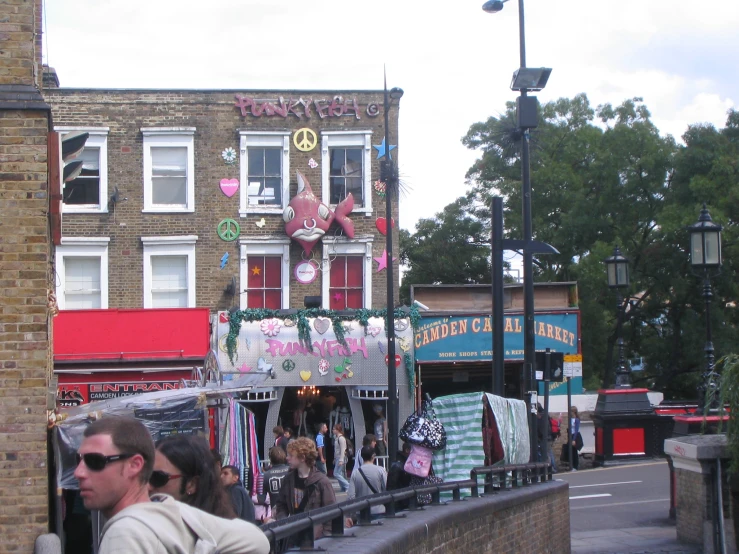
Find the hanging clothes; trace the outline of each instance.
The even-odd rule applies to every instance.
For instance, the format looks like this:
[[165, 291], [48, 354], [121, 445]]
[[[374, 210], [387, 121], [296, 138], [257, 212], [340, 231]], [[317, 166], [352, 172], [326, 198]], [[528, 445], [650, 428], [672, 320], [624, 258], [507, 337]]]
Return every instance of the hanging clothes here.
[[258, 444], [256, 432], [256, 422], [254, 414], [237, 401], [230, 399], [228, 407], [228, 414], [219, 450], [223, 459], [223, 465], [234, 465], [240, 469], [240, 478], [246, 490], [252, 495], [257, 493], [259, 481], [261, 480], [261, 466], [258, 454]]

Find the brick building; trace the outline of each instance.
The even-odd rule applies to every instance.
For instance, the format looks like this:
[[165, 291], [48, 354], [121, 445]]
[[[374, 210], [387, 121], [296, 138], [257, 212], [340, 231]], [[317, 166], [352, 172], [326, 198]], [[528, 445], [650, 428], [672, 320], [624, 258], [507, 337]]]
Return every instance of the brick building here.
[[[381, 91], [111, 90], [49, 88], [44, 95], [51, 106], [57, 131], [86, 131], [91, 133], [82, 156], [86, 166], [79, 178], [65, 186], [61, 245], [56, 252], [59, 308], [93, 308], [208, 307], [213, 310], [235, 307], [302, 308], [305, 296], [321, 296], [322, 308], [381, 308], [386, 302], [386, 274], [373, 259], [383, 256], [386, 238], [377, 230], [385, 216], [385, 197], [376, 189], [384, 140]], [[298, 190], [297, 172], [304, 174], [317, 198], [332, 210], [352, 191], [355, 206], [349, 215], [354, 226], [354, 239], [347, 238], [345, 229], [334, 223], [309, 253], [286, 234], [284, 216]], [[319, 277], [303, 285], [294, 278], [297, 263], [312, 258]], [[397, 138], [397, 101], [392, 107], [390, 137]], [[399, 214], [396, 201], [393, 206], [396, 222]]]
[[32, 552], [35, 537], [47, 531], [48, 499], [46, 421], [47, 393], [51, 371], [50, 349], [51, 319], [48, 294], [53, 291], [50, 278], [51, 241], [48, 228], [47, 143], [51, 114], [39, 91], [41, 68], [41, 0], [11, 0], [0, 5], [0, 36], [3, 44], [0, 63], [0, 292], [3, 298], [0, 304], [0, 495], [0, 552]]

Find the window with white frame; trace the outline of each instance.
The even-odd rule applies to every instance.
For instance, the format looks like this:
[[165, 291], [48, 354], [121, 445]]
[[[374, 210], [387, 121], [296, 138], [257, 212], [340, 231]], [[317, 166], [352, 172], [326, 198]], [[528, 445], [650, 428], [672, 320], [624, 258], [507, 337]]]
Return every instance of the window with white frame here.
[[289, 132], [278, 131], [272, 132], [240, 131], [240, 214], [243, 218], [249, 213], [281, 213], [289, 201]]
[[349, 193], [353, 194], [355, 212], [372, 213], [371, 180], [371, 131], [321, 131], [322, 147], [322, 197], [324, 202], [335, 205], [342, 201]]
[[372, 304], [372, 254], [373, 236], [366, 236], [349, 239], [341, 237], [323, 237], [323, 258], [322, 307], [326, 309], [370, 308]]
[[194, 212], [194, 136], [195, 128], [142, 128], [143, 140], [144, 186], [144, 212]]
[[62, 185], [63, 213], [108, 213], [108, 178], [107, 155], [107, 140], [109, 128], [105, 127], [64, 127], [55, 127], [54, 129], [62, 135], [62, 141], [65, 135], [74, 132], [87, 132], [89, 136], [85, 143], [84, 150], [74, 159], [83, 161], [82, 169], [78, 177], [71, 181]]
[[60, 246], [55, 247], [56, 276], [56, 292], [58, 305], [61, 310], [82, 309], [108, 309], [108, 253], [109, 237], [64, 237]]
[[144, 308], [163, 308], [196, 307], [195, 274], [195, 246], [198, 236], [178, 236], [174, 237], [141, 237], [144, 249], [144, 273], [143, 277], [144, 287]]
[[255, 308], [285, 309], [289, 307], [289, 286], [290, 280], [289, 255], [290, 239], [281, 237], [267, 237], [256, 240], [242, 239], [240, 243], [240, 270], [239, 305], [240, 309]]

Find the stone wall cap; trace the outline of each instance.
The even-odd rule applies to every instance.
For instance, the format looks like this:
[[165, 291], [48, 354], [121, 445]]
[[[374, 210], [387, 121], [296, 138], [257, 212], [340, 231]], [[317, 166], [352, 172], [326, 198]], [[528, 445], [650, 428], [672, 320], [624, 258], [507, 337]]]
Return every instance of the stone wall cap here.
[[720, 434], [714, 434], [710, 435], [693, 435], [665, 440], [664, 447], [665, 454], [675, 458], [684, 458], [698, 460], [707, 460], [728, 457], [726, 435]]

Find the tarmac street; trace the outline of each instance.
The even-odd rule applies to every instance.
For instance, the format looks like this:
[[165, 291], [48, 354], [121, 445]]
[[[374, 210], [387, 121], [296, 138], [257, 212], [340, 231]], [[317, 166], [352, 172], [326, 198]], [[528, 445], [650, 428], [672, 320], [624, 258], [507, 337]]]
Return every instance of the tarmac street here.
[[651, 461], [570, 473], [562, 472], [555, 477], [570, 483], [571, 552], [577, 554], [649, 554], [653, 553], [696, 554], [702, 551], [698, 545], [683, 544], [677, 541], [675, 525], [669, 518], [669, 470], [666, 460]]

